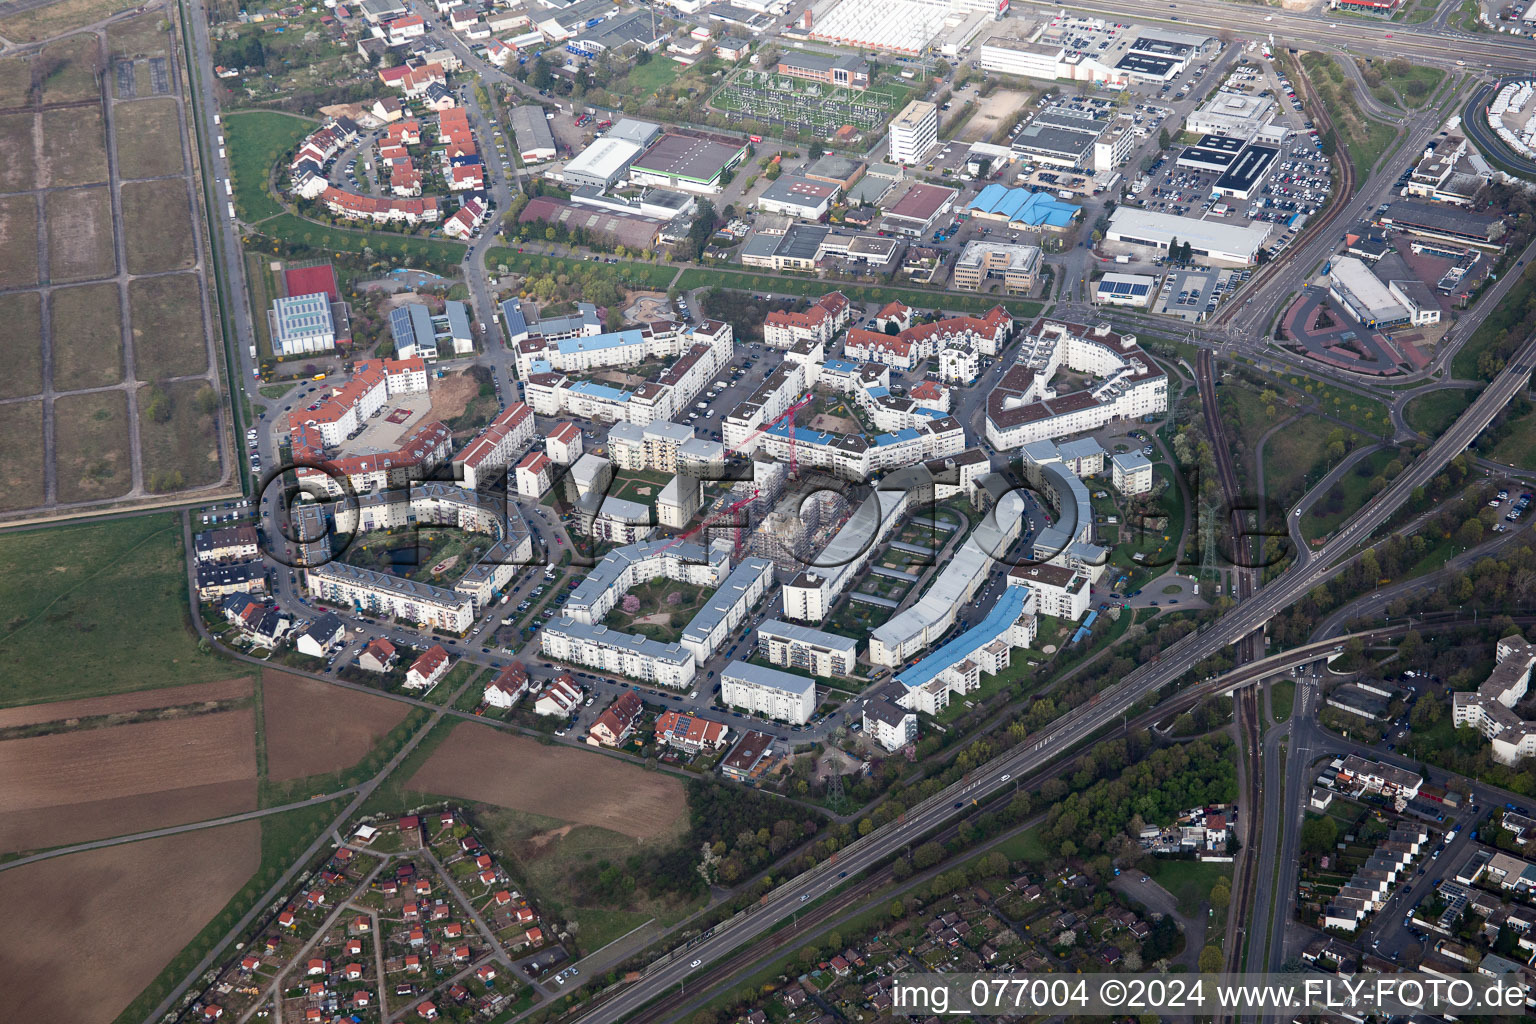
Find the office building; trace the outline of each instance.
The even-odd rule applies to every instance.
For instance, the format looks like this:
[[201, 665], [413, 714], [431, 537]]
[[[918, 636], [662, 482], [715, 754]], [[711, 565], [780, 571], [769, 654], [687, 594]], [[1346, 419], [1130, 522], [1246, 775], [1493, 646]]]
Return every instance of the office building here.
[[889, 123], [889, 159], [894, 165], [918, 165], [923, 158], [937, 143], [938, 129], [938, 108], [934, 103], [914, 99]]

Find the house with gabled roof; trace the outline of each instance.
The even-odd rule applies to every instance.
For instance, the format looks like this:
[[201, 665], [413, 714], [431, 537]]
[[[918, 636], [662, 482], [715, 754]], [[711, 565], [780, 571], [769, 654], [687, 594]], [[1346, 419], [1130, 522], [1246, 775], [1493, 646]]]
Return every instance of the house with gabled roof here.
[[404, 684], [405, 688], [427, 692], [439, 682], [448, 671], [451, 663], [447, 652], [440, 644], [435, 644], [415, 660], [408, 670]]
[[632, 733], [644, 710], [640, 698], [632, 691], [626, 691], [601, 713], [589, 730], [587, 741], [588, 745], [617, 747], [622, 745]]

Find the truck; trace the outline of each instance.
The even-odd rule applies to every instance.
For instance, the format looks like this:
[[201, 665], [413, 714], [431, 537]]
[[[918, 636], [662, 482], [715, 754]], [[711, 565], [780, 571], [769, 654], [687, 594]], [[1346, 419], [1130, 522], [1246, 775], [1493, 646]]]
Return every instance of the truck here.
[[236, 214], [234, 206], [232, 202], [227, 203], [227, 212], [230, 219], [233, 220], [236, 218]]
[[225, 191], [227, 197], [232, 196], [232, 183], [227, 177], [224, 182]]
[[257, 351], [256, 347], [253, 343], [252, 345], [248, 346], [249, 354], [252, 359], [257, 359]]
[[1130, 257], [1127, 255], [1118, 255], [1114, 257], [1114, 261], [1118, 264], [1130, 264]]

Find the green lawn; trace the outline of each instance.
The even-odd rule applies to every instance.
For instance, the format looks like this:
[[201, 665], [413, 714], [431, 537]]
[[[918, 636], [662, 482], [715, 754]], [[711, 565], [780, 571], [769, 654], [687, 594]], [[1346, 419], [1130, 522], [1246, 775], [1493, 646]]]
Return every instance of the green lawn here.
[[179, 519], [168, 513], [89, 524], [10, 533], [0, 536], [0, 608], [6, 609], [0, 627], [0, 657], [9, 669], [0, 679], [0, 707], [148, 689], [241, 675], [241, 668], [212, 654], [201, 653], [191, 625]]
[[1524, 467], [1533, 467], [1533, 453], [1536, 453], [1536, 412], [1530, 412], [1511, 423], [1510, 433], [1495, 445], [1489, 454], [1491, 458], [1501, 462]]
[[1034, 319], [1043, 307], [1039, 302], [1024, 302], [993, 296], [922, 289], [836, 284], [809, 277], [794, 277], [710, 268], [695, 268], [684, 271], [677, 286], [681, 291], [710, 286], [755, 292], [805, 296], [820, 296], [835, 288], [855, 301], [866, 302], [899, 300], [920, 309], [940, 308], [968, 312], [984, 312], [1001, 303], [1015, 318]]
[[261, 233], [290, 244], [333, 253], [361, 253], [370, 248], [377, 258], [420, 269], [428, 269], [440, 272], [454, 270], [462, 261], [467, 247], [458, 242], [415, 237], [388, 232], [357, 231], [323, 225], [292, 214], [283, 214], [262, 222], [259, 227]]
[[1293, 712], [1295, 691], [1295, 682], [1287, 679], [1280, 679], [1271, 684], [1270, 697], [1271, 706], [1275, 720], [1279, 722], [1287, 721]]
[[1149, 875], [1177, 899], [1180, 912], [1188, 916], [1193, 916], [1200, 912], [1200, 904], [1207, 900], [1212, 889], [1219, 880], [1231, 881], [1232, 867], [1231, 863], [1202, 862], [1187, 860], [1149, 858], [1141, 863]]
[[1513, 285], [1498, 306], [1489, 312], [1483, 322], [1451, 359], [1451, 372], [1455, 378], [1490, 380], [1503, 365], [1520, 340], [1525, 337], [1528, 323], [1536, 309], [1536, 262], [1525, 269], [1521, 279]]
[[1051, 855], [1044, 845], [1041, 834], [1043, 826], [1038, 825], [1017, 833], [1000, 844], [997, 849], [1009, 857], [1010, 861], [1022, 861], [1034, 864], [1042, 864], [1048, 860]]
[[626, 74], [626, 87], [632, 95], [654, 95], [677, 78], [683, 69], [682, 65], [669, 59], [655, 58], [645, 64], [632, 67]]
[[1453, 424], [1475, 397], [1476, 391], [1447, 389], [1429, 392], [1411, 399], [1404, 410], [1404, 416], [1410, 427], [1426, 434], [1432, 439], [1437, 437]]
[[267, 188], [270, 171], [282, 155], [317, 127], [311, 120], [276, 111], [250, 111], [225, 114], [223, 124], [235, 192], [234, 202], [241, 218], [249, 224], [283, 213], [283, 207]]
[[1384, 448], [1367, 456], [1339, 480], [1337, 486], [1341, 499], [1335, 508], [1330, 508], [1328, 495], [1322, 496], [1300, 522], [1303, 536], [1310, 540], [1327, 536], [1363, 505], [1372, 494], [1371, 481], [1399, 456], [1396, 449]]
[[1271, 437], [1265, 447], [1264, 456], [1266, 498], [1286, 508], [1290, 507], [1312, 483], [1321, 478], [1330, 468], [1325, 455], [1328, 436], [1339, 427], [1330, 421], [1314, 416], [1303, 416]]

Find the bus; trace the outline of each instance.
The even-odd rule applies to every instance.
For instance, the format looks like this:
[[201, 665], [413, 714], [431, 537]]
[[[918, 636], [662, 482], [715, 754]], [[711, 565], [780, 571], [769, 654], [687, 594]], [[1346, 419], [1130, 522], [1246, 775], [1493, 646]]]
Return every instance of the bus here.
[[321, 381], [326, 379], [327, 373], [318, 373], [312, 377], [312, 380], [317, 381]]

